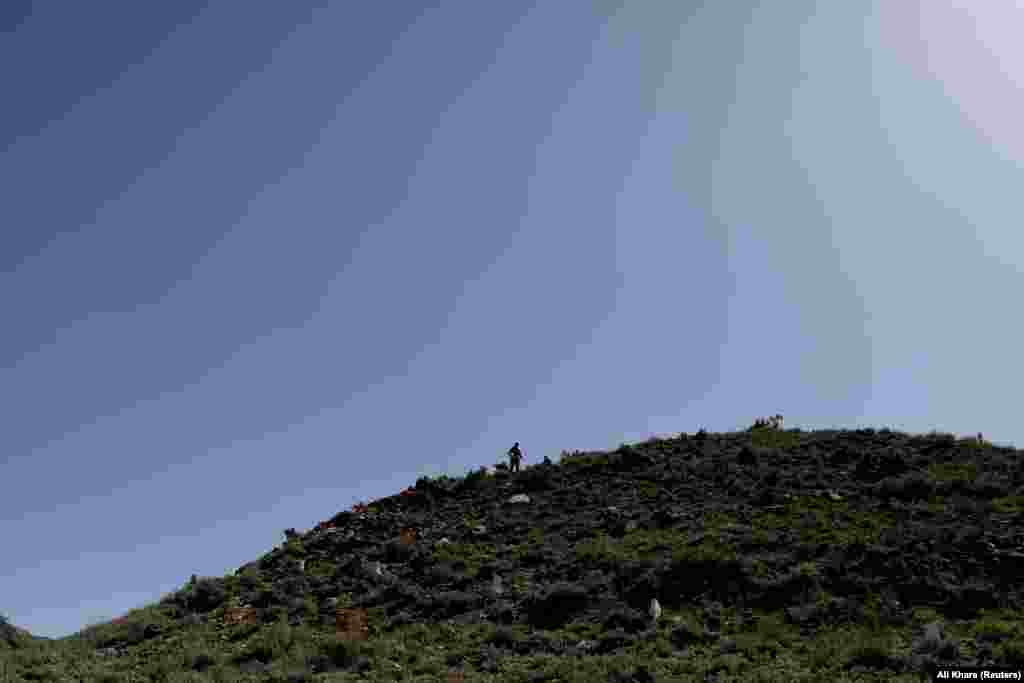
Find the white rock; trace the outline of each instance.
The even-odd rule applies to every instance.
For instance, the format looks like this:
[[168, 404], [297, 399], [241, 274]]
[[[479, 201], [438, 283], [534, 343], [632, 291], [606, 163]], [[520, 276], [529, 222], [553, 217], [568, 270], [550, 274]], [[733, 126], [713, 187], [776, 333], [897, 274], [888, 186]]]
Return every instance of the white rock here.
[[517, 494], [510, 497], [507, 502], [511, 504], [521, 504], [519, 503], [527, 504], [531, 502], [530, 497], [526, 494]]

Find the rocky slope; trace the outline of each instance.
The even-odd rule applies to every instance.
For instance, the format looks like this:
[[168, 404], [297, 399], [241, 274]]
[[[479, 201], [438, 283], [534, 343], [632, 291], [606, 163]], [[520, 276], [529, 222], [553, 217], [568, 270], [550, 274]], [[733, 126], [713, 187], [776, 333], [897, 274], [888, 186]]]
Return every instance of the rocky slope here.
[[[682, 435], [602, 452], [564, 454], [559, 464], [529, 466], [519, 473], [477, 471], [461, 479], [423, 479], [399, 494], [339, 513], [307, 532], [288, 531], [282, 545], [226, 577], [200, 577], [154, 606], [79, 636], [110, 669], [132, 679], [139, 660], [172, 651], [190, 629], [214, 629], [225, 646], [206, 658], [254, 680], [405, 680], [417, 655], [401, 661], [365, 645], [334, 647], [338, 610], [355, 610], [366, 617], [366, 642], [392, 642], [425, 624], [432, 627], [420, 649], [436, 647], [450, 680], [577, 681], [564, 671], [599, 671], [603, 681], [815, 680], [826, 671], [834, 680], [916, 680], [916, 673], [940, 666], [1024, 666], [1024, 619], [1021, 615], [1024, 526], [1024, 460], [1018, 450], [943, 434], [911, 435], [887, 430], [817, 431], [754, 428], [738, 433]], [[318, 633], [315, 647], [285, 674], [269, 649], [250, 645], [262, 630], [286, 623]], [[205, 669], [186, 657], [184, 666], [195, 672]]]

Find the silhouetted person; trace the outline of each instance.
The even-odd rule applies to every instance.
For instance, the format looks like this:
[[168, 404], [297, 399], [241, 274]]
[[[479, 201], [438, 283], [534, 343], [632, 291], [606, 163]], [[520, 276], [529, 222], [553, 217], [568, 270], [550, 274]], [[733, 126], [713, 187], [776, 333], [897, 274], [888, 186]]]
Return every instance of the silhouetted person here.
[[553, 464], [551, 460], [548, 456], [545, 456], [543, 460], [543, 464], [546, 465], [551, 465]]
[[520, 463], [522, 459], [522, 453], [519, 447], [519, 442], [515, 442], [514, 446], [508, 451], [508, 453], [510, 460], [510, 471], [515, 472], [520, 471]]

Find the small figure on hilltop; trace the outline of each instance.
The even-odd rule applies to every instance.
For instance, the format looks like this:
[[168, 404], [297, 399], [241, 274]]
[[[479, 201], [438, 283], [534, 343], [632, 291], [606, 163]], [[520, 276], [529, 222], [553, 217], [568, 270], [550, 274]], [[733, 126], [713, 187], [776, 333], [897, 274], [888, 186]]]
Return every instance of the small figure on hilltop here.
[[547, 466], [553, 464], [551, 460], [548, 456], [545, 456], [543, 460], [543, 464]]
[[519, 446], [519, 442], [515, 442], [514, 446], [509, 449], [508, 453], [510, 460], [510, 471], [515, 472], [520, 472], [520, 463], [523, 457]]

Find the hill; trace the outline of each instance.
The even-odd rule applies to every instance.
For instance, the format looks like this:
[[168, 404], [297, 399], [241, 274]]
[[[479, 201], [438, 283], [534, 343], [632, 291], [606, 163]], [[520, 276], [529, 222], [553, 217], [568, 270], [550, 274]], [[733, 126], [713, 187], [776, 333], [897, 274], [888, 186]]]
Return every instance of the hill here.
[[27, 645], [33, 641], [47, 641], [49, 639], [33, 635], [29, 632], [14, 625], [9, 622], [6, 617], [0, 614], [0, 652], [7, 650], [18, 649]]
[[1024, 532], [1024, 460], [1017, 449], [943, 434], [912, 435], [885, 429], [802, 431], [760, 426], [739, 432], [655, 439], [605, 452], [564, 452], [559, 463], [529, 465], [520, 473], [480, 470], [459, 478], [425, 478], [396, 495], [343, 511], [308, 531], [287, 530], [282, 545], [224, 577], [196, 577], [157, 603], [55, 642], [28, 642], [0, 652], [0, 680], [71, 681], [506, 681], [525, 682], [674, 681], [919, 681], [919, 673], [940, 666], [1024, 667], [1024, 617], [1021, 602]]

